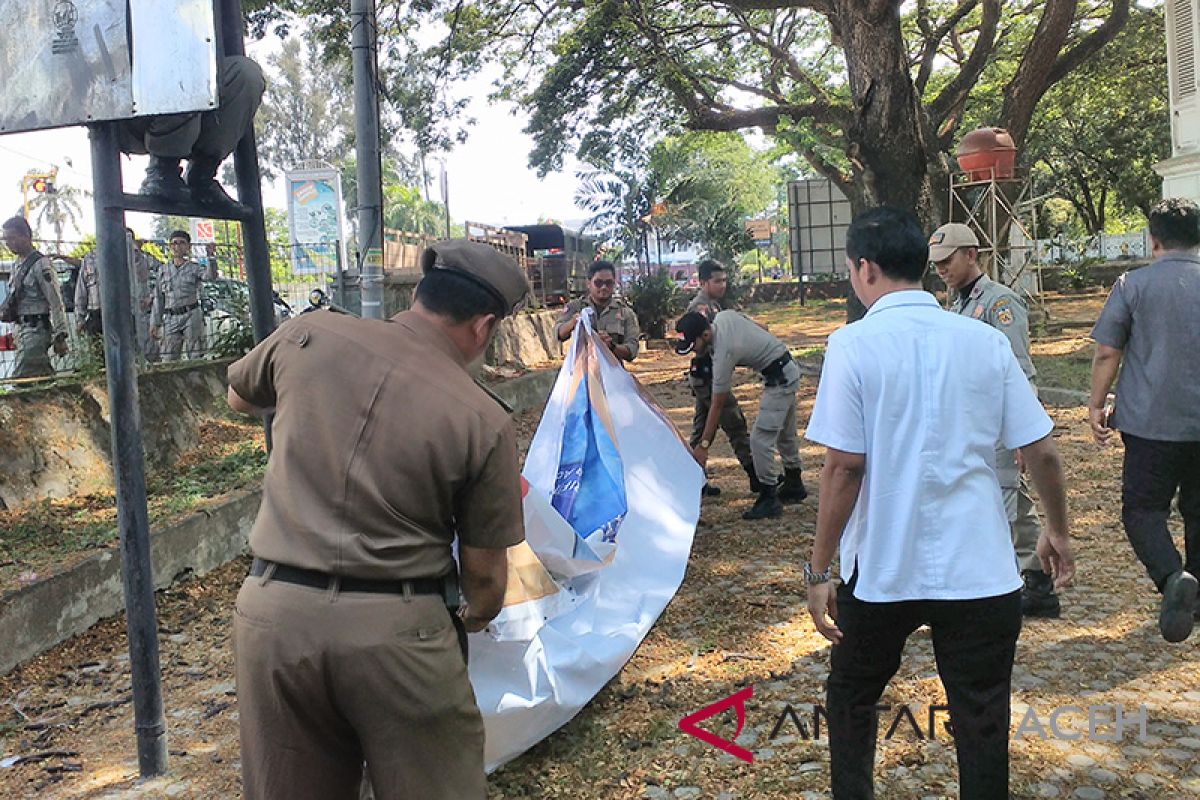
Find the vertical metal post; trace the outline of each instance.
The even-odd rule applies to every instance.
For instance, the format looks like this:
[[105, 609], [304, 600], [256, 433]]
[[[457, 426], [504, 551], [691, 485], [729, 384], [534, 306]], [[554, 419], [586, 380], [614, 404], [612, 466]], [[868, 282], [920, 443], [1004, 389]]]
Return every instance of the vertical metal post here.
[[[275, 329], [275, 321], [270, 269], [270, 254], [267, 239], [261, 192], [261, 182], [255, 135], [252, 126], [239, 142], [234, 154], [234, 161], [239, 201], [254, 210], [252, 216], [241, 224], [246, 264], [245, 269], [250, 298], [251, 321], [256, 343], [265, 338]], [[220, 35], [223, 55], [245, 55], [241, 4], [240, 0], [220, 0]]]
[[362, 317], [380, 320], [383, 316], [382, 289], [383, 211], [376, 46], [376, 17], [374, 0], [351, 0], [353, 86], [355, 101], [357, 194], [359, 206], [357, 213], [360, 240], [358, 244], [358, 270], [360, 274]]
[[133, 703], [140, 774], [145, 777], [163, 774], [167, 766], [167, 741], [161, 689], [154, 589], [149, 543], [149, 531], [135, 353], [135, 333], [129, 278], [124, 213], [121, 203], [122, 185], [115, 123], [98, 123], [90, 129], [95, 204], [97, 247], [111, 435], [112, 461], [117, 503], [128, 640], [131, 662]]
[[445, 238], [450, 239], [452, 235], [451, 230], [451, 219], [448, 192], [448, 175], [446, 171], [444, 161], [441, 165], [441, 170], [440, 183], [444, 209], [445, 229]]

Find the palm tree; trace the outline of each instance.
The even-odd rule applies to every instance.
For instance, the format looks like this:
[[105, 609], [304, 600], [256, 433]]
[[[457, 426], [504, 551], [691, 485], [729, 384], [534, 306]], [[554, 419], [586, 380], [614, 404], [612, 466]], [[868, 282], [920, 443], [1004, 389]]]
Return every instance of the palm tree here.
[[612, 171], [588, 170], [577, 174], [580, 184], [575, 193], [575, 204], [591, 213], [581, 228], [581, 234], [593, 231], [607, 243], [620, 245], [625, 252], [633, 252], [640, 257], [645, 247], [645, 218], [649, 216], [653, 208], [655, 193], [652, 178], [631, 170]]
[[54, 190], [37, 194], [30, 202], [30, 207], [35, 213], [36, 226], [40, 229], [47, 223], [54, 231], [56, 244], [61, 247], [63, 240], [63, 231], [68, 225], [79, 232], [79, 222], [82, 215], [81, 202], [89, 193], [67, 184], [59, 184]]

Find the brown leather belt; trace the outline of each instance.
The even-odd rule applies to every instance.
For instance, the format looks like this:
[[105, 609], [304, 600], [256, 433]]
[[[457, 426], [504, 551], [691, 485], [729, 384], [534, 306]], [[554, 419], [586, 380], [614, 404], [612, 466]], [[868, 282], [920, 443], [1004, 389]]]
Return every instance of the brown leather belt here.
[[164, 309], [166, 314], [175, 316], [184, 314], [199, 308], [200, 304], [198, 303], [193, 303], [187, 305]]
[[251, 577], [260, 577], [266, 574], [268, 567], [275, 567], [270, 580], [326, 590], [334, 580], [338, 581], [340, 592], [398, 594], [443, 594], [443, 582], [441, 578], [401, 579], [392, 580], [378, 579], [367, 579], [338, 576], [315, 570], [304, 569], [281, 564], [263, 559], [255, 558], [249, 573]]

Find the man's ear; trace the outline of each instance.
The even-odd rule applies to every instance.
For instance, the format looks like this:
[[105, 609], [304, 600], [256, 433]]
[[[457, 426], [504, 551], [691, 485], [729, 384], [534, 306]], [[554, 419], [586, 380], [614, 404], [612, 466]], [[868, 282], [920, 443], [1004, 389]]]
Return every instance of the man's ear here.
[[478, 343], [482, 344], [486, 343], [491, 336], [498, 322], [498, 317], [494, 314], [487, 314], [476, 317], [471, 325], [473, 333]]

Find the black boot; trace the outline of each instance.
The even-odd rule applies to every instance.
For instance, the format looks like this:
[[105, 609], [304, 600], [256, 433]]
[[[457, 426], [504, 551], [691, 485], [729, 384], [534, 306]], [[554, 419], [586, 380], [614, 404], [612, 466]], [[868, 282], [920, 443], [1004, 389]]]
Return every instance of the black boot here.
[[778, 489], [778, 498], [784, 504], [797, 504], [806, 499], [808, 493], [802, 481], [800, 468], [785, 468], [784, 478]]
[[1159, 620], [1160, 633], [1166, 641], [1174, 643], [1181, 642], [1188, 638], [1193, 630], [1198, 586], [1198, 580], [1187, 571], [1172, 573], [1163, 586]]
[[745, 520], [754, 520], [768, 518], [777, 518], [783, 515], [783, 505], [777, 497], [777, 486], [763, 486], [754, 505], [741, 516]]
[[1060, 617], [1060, 602], [1058, 596], [1054, 593], [1052, 577], [1043, 571], [1030, 569], [1022, 572], [1024, 584], [1021, 595], [1022, 616], [1028, 617], [1055, 618]]
[[205, 156], [197, 155], [190, 160], [185, 180], [193, 198], [200, 206], [220, 214], [245, 215], [250, 213], [249, 207], [235, 200], [227, 194], [215, 178], [220, 162]]
[[757, 477], [756, 471], [752, 462], [741, 464], [749, 479], [750, 490], [752, 494], [761, 494], [763, 486]]
[[156, 156], [151, 156], [140, 191], [141, 195], [148, 196], [175, 203], [184, 202], [189, 198], [189, 193], [186, 185], [181, 176], [180, 160]]

